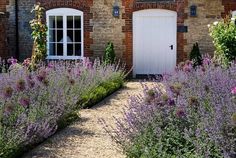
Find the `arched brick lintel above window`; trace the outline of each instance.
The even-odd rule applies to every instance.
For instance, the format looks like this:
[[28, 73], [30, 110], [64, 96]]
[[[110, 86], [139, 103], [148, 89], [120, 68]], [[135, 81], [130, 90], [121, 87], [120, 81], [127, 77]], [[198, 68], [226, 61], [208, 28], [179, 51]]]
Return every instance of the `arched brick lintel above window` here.
[[90, 34], [93, 30], [93, 26], [90, 25], [90, 21], [93, 17], [93, 15], [90, 11], [90, 9], [93, 5], [93, 0], [76, 0], [78, 1], [70, 0], [65, 1], [63, 0], [56, 0], [58, 1], [52, 0], [37, 0], [45, 9], [46, 11], [51, 9], [58, 8], [70, 8], [82, 11], [83, 12], [84, 22], [84, 55], [85, 57], [89, 57], [93, 56], [93, 53], [90, 47], [93, 42], [92, 37], [91, 39]]

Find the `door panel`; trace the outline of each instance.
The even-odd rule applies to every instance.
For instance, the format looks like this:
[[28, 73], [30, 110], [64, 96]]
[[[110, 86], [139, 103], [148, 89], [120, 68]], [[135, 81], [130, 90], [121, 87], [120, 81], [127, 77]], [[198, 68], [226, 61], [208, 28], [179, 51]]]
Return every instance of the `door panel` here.
[[[143, 11], [135, 12], [133, 16], [133, 50], [134, 50], [133, 54], [134, 60], [133, 58], [134, 68], [134, 75], [139, 74], [161, 74], [170, 72], [174, 70], [176, 63], [176, 33], [177, 23], [176, 19], [177, 19], [176, 13], [171, 11], [169, 12], [165, 10], [145, 10]], [[170, 45], [173, 45], [173, 50], [171, 49]]]

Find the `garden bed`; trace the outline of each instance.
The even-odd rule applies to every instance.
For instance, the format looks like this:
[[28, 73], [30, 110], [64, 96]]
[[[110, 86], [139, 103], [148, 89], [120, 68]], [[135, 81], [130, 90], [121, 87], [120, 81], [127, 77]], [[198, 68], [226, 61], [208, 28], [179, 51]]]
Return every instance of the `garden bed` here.
[[202, 66], [193, 67], [193, 63], [189, 61], [182, 63], [177, 67], [175, 72], [171, 74], [163, 76], [163, 84], [166, 90], [164, 92], [157, 83], [154, 87], [143, 86], [144, 95], [131, 96], [128, 107], [125, 111], [122, 119], [116, 119], [116, 127], [107, 127], [105, 121], [101, 121], [105, 124], [105, 129], [123, 150], [127, 157], [132, 158], [174, 158], [178, 157], [185, 158], [236, 158], [236, 66], [234, 62], [226, 68], [207, 58], [204, 58]]
[[0, 88], [1, 94], [0, 103], [1, 115], [0, 119], [1, 123], [0, 130], [0, 157], [6, 158], [17, 157], [54, 134], [57, 131], [65, 127], [79, 118], [79, 109], [90, 107], [95, 104], [121, 87], [123, 84], [124, 75], [123, 70], [113, 65], [102, 65], [98, 60], [93, 63], [86, 59], [83, 63], [79, 62], [68, 63], [66, 62], [52, 62], [41, 66], [35, 71], [28, 71], [27, 67], [16, 64], [16, 63], [10, 67], [10, 71], [7, 76], [5, 73], [0, 76], [3, 87]]

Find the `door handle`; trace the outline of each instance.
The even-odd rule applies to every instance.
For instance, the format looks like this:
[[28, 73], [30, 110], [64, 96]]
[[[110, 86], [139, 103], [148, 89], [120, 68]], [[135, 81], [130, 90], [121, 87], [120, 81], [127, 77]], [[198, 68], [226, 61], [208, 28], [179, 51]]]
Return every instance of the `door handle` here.
[[170, 49], [173, 50], [174, 46], [172, 45], [168, 47], [172, 48]]

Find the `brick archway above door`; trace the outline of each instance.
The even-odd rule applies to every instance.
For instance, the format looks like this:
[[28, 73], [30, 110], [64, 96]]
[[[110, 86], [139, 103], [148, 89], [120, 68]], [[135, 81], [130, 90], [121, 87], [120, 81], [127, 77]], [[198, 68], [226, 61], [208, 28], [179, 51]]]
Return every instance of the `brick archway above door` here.
[[[124, 7], [124, 12], [122, 16], [122, 17], [125, 21], [125, 26], [123, 26], [122, 30], [125, 34], [124, 45], [126, 46], [126, 50], [123, 54], [123, 58], [126, 63], [128, 69], [132, 68], [133, 64], [133, 31], [132, 27], [133, 21], [133, 12], [141, 10], [150, 9], [163, 9], [175, 11], [177, 12], [177, 25], [182, 25], [184, 24], [184, 20], [187, 16], [184, 11], [186, 6], [188, 5], [186, 0], [176, 0], [173, 2], [158, 2], [154, 3], [150, 2], [139, 2], [136, 0], [122, 0], [122, 4]], [[184, 44], [186, 44], [186, 40], [184, 38], [184, 33], [177, 32], [177, 62], [183, 61], [187, 58], [187, 54], [184, 50]]]

